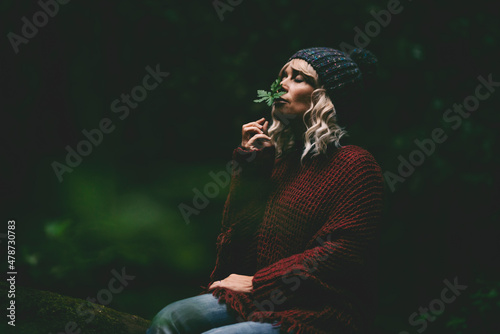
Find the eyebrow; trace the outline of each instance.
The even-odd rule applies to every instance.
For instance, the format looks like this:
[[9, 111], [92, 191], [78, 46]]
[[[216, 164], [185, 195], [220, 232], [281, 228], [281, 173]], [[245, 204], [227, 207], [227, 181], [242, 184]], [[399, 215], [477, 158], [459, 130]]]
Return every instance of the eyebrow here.
[[[306, 77], [308, 76], [304, 74], [304, 73], [293, 68], [292, 69], [292, 76], [301, 75], [306, 76]], [[284, 75], [287, 74], [286, 69], [287, 69], [291, 66], [286, 67], [288, 68], [282, 70], [280, 77], [281, 78], [283, 78]]]

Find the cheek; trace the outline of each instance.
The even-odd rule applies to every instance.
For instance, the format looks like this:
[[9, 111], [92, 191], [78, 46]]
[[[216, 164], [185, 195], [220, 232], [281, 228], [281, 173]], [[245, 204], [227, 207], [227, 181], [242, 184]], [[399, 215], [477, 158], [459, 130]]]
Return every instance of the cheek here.
[[311, 89], [301, 89], [301, 90], [297, 92], [297, 102], [298, 102], [309, 105], [311, 101], [311, 97], [313, 90]]

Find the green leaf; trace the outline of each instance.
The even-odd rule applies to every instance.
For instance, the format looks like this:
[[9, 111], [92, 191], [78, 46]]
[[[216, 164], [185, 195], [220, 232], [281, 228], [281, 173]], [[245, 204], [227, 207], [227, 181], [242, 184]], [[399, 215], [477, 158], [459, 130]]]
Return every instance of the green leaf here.
[[263, 102], [265, 101], [268, 106], [272, 106], [274, 100], [282, 96], [286, 92], [280, 92], [278, 91], [282, 88], [280, 83], [280, 79], [278, 77], [271, 85], [271, 91], [269, 92], [265, 90], [257, 90], [258, 98], [259, 99], [252, 100], [257, 103]]
[[253, 102], [257, 102], [258, 103], [263, 101], [267, 99], [267, 97], [262, 97], [262, 98], [254, 100], [253, 101]]
[[278, 77], [271, 85], [271, 91], [274, 93], [278, 91], [281, 87], [280, 83], [280, 79]]

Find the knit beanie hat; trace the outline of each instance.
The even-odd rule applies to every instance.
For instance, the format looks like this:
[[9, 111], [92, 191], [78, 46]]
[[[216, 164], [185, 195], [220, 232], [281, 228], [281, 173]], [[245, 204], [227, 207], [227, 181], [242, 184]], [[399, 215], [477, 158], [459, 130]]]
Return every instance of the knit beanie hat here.
[[295, 59], [302, 59], [309, 63], [315, 70], [318, 74], [320, 85], [323, 85], [327, 94], [334, 103], [344, 101], [349, 95], [351, 98], [354, 92], [363, 86], [363, 75], [374, 72], [377, 59], [371, 52], [363, 49], [354, 49], [348, 54], [336, 49], [324, 47], [314, 47], [300, 50], [290, 57], [288, 61]]

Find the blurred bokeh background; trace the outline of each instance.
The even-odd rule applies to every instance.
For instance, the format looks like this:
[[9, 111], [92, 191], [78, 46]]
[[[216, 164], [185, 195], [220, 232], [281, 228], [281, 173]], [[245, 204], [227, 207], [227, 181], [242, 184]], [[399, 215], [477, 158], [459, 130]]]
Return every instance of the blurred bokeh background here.
[[[422, 327], [409, 324], [409, 316], [441, 296], [445, 279], [467, 285], [467, 289], [425, 328], [426, 333], [491, 333], [500, 326], [489, 319], [499, 311], [499, 186], [497, 173], [499, 165], [500, 87], [493, 85], [491, 93], [470, 115], [448, 123], [443, 117], [447, 110], [475, 93], [480, 76], [500, 83], [500, 22], [493, 2], [409, 1], [360, 0], [339, 2], [278, 0], [231, 1], [72, 1], [59, 6], [59, 12], [42, 24], [34, 36], [18, 43], [15, 53], [9, 32], [22, 36], [23, 16], [30, 22], [41, 7], [36, 1], [1, 1], [1, 143], [2, 233], [6, 233], [6, 220], [16, 219], [18, 284], [81, 298], [93, 297], [108, 284], [112, 269], [126, 268], [127, 274], [136, 276], [123, 292], [114, 295], [109, 307], [150, 319], [167, 303], [198, 294], [207, 282], [215, 261], [215, 243], [229, 186], [218, 186], [216, 195], [186, 222], [178, 206], [183, 203], [192, 207], [195, 194], [214, 181], [210, 173], [224, 172], [233, 150], [241, 140], [241, 125], [269, 114], [269, 107], [253, 103], [257, 89], [267, 89], [288, 57], [300, 48], [362, 44], [380, 58], [376, 81], [366, 93], [366, 106], [351, 121], [351, 141], [370, 150], [384, 170], [397, 174], [401, 157], [407, 159], [418, 148], [414, 141], [428, 139], [435, 128], [442, 128], [447, 137], [403, 182], [387, 185], [380, 243], [379, 301], [376, 330], [382, 333], [415, 332]], [[86, 138], [82, 131], [96, 129], [103, 118], [110, 119], [115, 128], [71, 171], [63, 174], [61, 183], [53, 170], [53, 161], [66, 165], [67, 145], [74, 149]], [[122, 119], [112, 110], [111, 103], [143, 82], [146, 66], [171, 73]], [[389, 6], [398, 10], [381, 24], [373, 16]]]

